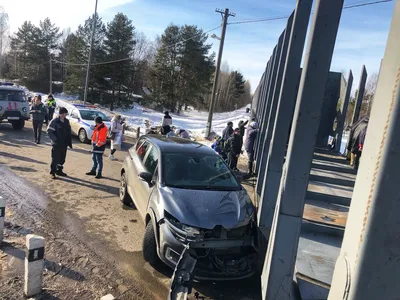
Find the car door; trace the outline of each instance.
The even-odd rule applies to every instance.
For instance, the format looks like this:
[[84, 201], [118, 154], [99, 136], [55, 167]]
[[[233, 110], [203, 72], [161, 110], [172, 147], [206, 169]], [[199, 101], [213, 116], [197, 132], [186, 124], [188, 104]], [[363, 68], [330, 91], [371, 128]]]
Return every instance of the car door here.
[[143, 182], [138, 175], [142, 172], [147, 171], [144, 167], [144, 161], [149, 149], [151, 148], [151, 144], [147, 140], [143, 139], [137, 143], [136, 147], [132, 147], [129, 151], [129, 159], [128, 168], [126, 171], [127, 175], [128, 187], [128, 192], [132, 197], [135, 205], [138, 210], [143, 217], [145, 216], [146, 212], [147, 199], [143, 192], [144, 187]]
[[69, 119], [72, 131], [74, 135], [78, 135], [79, 127], [79, 113], [77, 109], [75, 107], [71, 112], [69, 116]]
[[157, 148], [153, 145], [152, 145], [149, 150], [148, 150], [143, 164], [144, 166], [145, 171], [150, 173], [152, 176], [153, 180], [151, 185], [150, 186], [147, 182], [141, 181], [140, 191], [142, 199], [148, 199], [145, 203], [144, 209], [147, 211], [148, 203], [152, 192], [156, 183], [157, 178], [157, 174], [159, 159], [159, 153]]

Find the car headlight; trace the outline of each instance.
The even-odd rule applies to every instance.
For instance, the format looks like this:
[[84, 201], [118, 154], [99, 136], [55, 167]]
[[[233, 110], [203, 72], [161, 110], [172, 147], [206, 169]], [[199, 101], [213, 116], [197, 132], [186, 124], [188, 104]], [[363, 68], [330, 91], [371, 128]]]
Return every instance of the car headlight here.
[[199, 228], [198, 228], [183, 224], [178, 220], [170, 214], [168, 212], [164, 211], [165, 218], [167, 221], [168, 226], [173, 234], [177, 238], [183, 242], [192, 240], [196, 237], [198, 237], [201, 233]]
[[[25, 107], [23, 107], [22, 110], [23, 112], [27, 112], [27, 108]], [[0, 108], [0, 110], [1, 110], [1, 109]]]
[[198, 228], [189, 226], [187, 225], [182, 224], [182, 230], [183, 230], [189, 234], [192, 235], [198, 235], [200, 234], [200, 230]]

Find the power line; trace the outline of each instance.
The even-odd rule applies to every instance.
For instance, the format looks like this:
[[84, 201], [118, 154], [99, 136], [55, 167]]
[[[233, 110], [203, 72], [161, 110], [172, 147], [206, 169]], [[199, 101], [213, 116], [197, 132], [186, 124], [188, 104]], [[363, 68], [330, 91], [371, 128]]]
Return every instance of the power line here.
[[[278, 20], [287, 19], [290, 17], [288, 16], [277, 16], [279, 17], [274, 17], [258, 19], [251, 19], [235, 22], [228, 23], [228, 25], [244, 24], [249, 23], [254, 23], [272, 21]], [[379, 1], [369, 2], [365, 2], [357, 4], [353, 4], [344, 6], [343, 9], [349, 9], [354, 8], [367, 6], [385, 3], [392, 2], [395, 0], [381, 0]]]
[[[278, 16], [274, 17], [259, 19], [251, 19], [228, 23], [228, 25], [233, 25], [251, 23], [265, 22], [279, 20], [288, 19], [290, 16]], [[367, 6], [385, 3], [392, 2], [395, 0], [378, 0], [380, 1], [366, 2], [344, 6], [343, 9], [348, 9]], [[165, 48], [168, 49], [176, 46], [180, 44], [193, 39], [202, 34], [206, 34], [211, 32], [222, 27], [222, 25], [213, 28], [202, 33], [197, 34], [185, 40], [174, 43], [166, 46]], [[132, 57], [129, 57], [116, 60], [102, 62], [96, 63], [92, 63], [91, 66], [94, 66], [110, 64], [130, 60], [132, 60]], [[63, 62], [53, 59], [53, 62], [64, 65], [73, 66], [86, 66], [88, 63], [67, 63]]]

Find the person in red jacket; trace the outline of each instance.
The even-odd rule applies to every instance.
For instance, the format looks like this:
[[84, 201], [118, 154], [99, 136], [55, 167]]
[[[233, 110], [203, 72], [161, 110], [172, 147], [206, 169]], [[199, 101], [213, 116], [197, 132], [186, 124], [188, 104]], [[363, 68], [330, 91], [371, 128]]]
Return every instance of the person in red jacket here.
[[[96, 125], [91, 139], [92, 145], [92, 168], [90, 172], [85, 175], [96, 176], [97, 179], [102, 178], [103, 160], [103, 154], [105, 150], [106, 146], [106, 142], [108, 130], [101, 117], [96, 117], [95, 121]], [[95, 173], [97, 169], [97, 174]]]

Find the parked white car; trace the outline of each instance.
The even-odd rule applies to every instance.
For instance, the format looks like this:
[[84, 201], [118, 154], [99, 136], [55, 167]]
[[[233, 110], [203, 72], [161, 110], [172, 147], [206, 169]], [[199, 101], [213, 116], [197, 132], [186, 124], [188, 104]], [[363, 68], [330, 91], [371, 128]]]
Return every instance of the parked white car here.
[[[68, 108], [69, 112], [68, 117], [67, 117], [70, 122], [72, 134], [77, 136], [82, 143], [88, 143], [93, 133], [95, 127], [95, 123], [94, 119], [100, 115], [108, 129], [111, 125], [111, 118], [98, 109], [94, 105], [73, 104], [74, 108], [72, 110]], [[56, 113], [58, 115], [58, 109]]]

